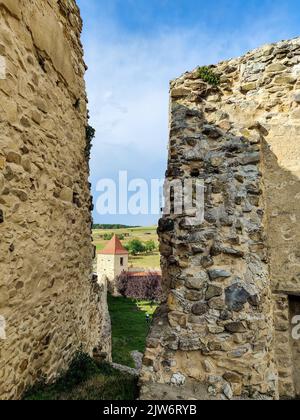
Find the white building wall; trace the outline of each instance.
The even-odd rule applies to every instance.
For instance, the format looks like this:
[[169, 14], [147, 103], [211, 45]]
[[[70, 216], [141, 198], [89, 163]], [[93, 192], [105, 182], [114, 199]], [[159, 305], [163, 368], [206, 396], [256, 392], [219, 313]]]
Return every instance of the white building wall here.
[[[114, 295], [118, 295], [116, 283], [116, 278], [124, 271], [128, 271], [129, 258], [128, 255], [108, 255], [98, 254], [97, 261], [97, 270], [98, 278], [106, 277], [108, 281], [108, 290]], [[121, 265], [121, 259], [123, 259], [123, 265]]]

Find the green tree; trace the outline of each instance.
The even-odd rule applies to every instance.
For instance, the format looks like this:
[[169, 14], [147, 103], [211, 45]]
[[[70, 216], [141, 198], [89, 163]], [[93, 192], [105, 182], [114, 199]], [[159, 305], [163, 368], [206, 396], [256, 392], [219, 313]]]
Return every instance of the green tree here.
[[152, 240], [148, 241], [145, 244], [145, 246], [146, 252], [151, 253], [155, 251], [156, 249], [156, 245], [154, 241]]
[[144, 244], [139, 240], [137, 239], [133, 239], [135, 240], [131, 240], [127, 245], [126, 248], [129, 252], [129, 253], [133, 255], [137, 255], [142, 253], [145, 252], [146, 249]]
[[106, 233], [103, 235], [103, 239], [106, 241], [110, 241], [112, 239], [113, 235], [113, 233]]
[[130, 244], [128, 243], [124, 245], [123, 245], [126, 250], [130, 253]]

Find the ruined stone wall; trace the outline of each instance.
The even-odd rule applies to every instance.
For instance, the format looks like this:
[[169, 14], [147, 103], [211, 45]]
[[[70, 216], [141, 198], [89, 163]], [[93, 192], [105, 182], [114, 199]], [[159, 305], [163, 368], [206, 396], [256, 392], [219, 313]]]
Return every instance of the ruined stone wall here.
[[85, 86], [83, 77], [85, 70], [80, 35], [82, 25], [77, 6], [73, 0], [0, 0], [0, 49], [1, 63], [6, 62], [6, 76], [0, 80], [0, 328], [0, 399], [19, 398], [26, 387], [43, 377], [50, 381], [66, 368], [77, 350], [81, 349], [91, 354], [96, 347], [99, 353], [110, 350], [110, 340], [101, 339], [103, 320], [101, 304], [105, 292], [97, 283], [92, 273], [93, 248], [91, 240], [91, 200], [88, 179], [89, 170], [88, 165], [89, 144], [86, 139], [87, 116]]
[[171, 83], [171, 111], [168, 180], [203, 179], [205, 184], [205, 222], [193, 227], [185, 216], [165, 216], [160, 222], [159, 230], [161, 246], [163, 274], [166, 291], [166, 302], [158, 311], [149, 337], [141, 375], [142, 399], [198, 399], [277, 398], [281, 396], [295, 397], [294, 373], [300, 369], [292, 354], [288, 294], [300, 295], [299, 233], [300, 205], [299, 189], [300, 123], [300, 38], [294, 40], [260, 48], [240, 58], [221, 63], [211, 68], [215, 85], [200, 80], [198, 70], [188, 73]]

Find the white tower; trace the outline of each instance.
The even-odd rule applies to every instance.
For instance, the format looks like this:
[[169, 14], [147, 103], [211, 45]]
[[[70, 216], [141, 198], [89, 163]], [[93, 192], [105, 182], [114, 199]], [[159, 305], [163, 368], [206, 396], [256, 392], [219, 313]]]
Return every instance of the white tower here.
[[116, 282], [116, 278], [124, 271], [128, 271], [128, 265], [129, 255], [128, 251], [124, 248], [119, 239], [115, 234], [114, 236], [104, 249], [104, 250], [98, 252], [97, 259], [97, 273], [99, 279], [106, 277], [108, 282], [108, 290], [114, 295], [118, 295], [118, 292]]

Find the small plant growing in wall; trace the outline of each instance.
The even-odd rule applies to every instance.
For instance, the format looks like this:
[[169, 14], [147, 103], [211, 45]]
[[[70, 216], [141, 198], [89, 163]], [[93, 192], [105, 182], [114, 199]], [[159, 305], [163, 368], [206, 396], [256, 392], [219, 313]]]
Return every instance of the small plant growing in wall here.
[[197, 73], [198, 73], [198, 77], [209, 84], [213, 86], [218, 86], [220, 83], [220, 76], [215, 73], [211, 68], [207, 66], [202, 66], [204, 67], [199, 67]]
[[94, 128], [92, 126], [88, 125], [86, 127], [86, 144], [85, 155], [87, 160], [91, 159], [90, 158], [90, 153], [92, 146], [92, 142], [95, 137], [96, 132]]

